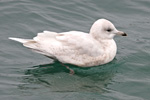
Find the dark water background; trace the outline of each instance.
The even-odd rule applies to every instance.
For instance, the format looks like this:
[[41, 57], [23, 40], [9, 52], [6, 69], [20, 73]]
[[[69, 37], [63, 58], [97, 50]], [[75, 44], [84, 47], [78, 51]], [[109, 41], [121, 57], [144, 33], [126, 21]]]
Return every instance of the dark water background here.
[[[0, 0], [0, 100], [150, 100], [150, 0], [63, 0]], [[57, 62], [53, 63], [52, 64], [53, 60], [39, 54], [34, 53], [29, 50], [25, 48], [20, 44], [14, 41], [8, 40], [8, 37], [14, 37], [31, 38], [35, 36], [39, 32], [46, 30], [60, 32], [75, 30], [89, 32], [89, 30], [94, 21], [100, 18], [104, 18], [108, 19], [113, 22], [118, 29], [128, 33], [128, 37], [115, 37], [118, 46], [118, 50], [116, 58], [112, 62], [105, 65], [91, 68], [86, 68], [70, 67], [75, 70], [76, 75], [69, 75], [67, 69]]]

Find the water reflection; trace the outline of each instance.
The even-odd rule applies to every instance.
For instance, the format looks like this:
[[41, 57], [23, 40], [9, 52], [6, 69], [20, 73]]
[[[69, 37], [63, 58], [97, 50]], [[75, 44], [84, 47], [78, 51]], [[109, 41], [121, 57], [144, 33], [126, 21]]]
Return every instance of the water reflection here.
[[89, 92], [102, 93], [106, 91], [107, 85], [111, 83], [111, 80], [117, 71], [117, 67], [120, 64], [116, 65], [116, 61], [118, 60], [114, 60], [114, 61], [108, 64], [101, 66], [94, 67], [88, 68], [82, 68], [71, 65], [68, 65], [69, 67], [75, 71], [75, 73], [74, 75], [70, 75], [69, 72], [69, 70], [60, 63], [58, 62], [52, 63], [54, 64], [49, 64], [33, 66], [33, 67], [25, 71], [25, 74], [29, 76], [27, 77], [26, 78], [25, 76], [24, 81], [29, 83], [30, 85], [31, 86], [27, 85], [22, 86], [22, 89], [29, 86], [30, 88], [34, 83], [34, 88], [37, 84], [38, 89], [45, 89], [43, 88], [49, 89], [46, 91], [55, 92]]

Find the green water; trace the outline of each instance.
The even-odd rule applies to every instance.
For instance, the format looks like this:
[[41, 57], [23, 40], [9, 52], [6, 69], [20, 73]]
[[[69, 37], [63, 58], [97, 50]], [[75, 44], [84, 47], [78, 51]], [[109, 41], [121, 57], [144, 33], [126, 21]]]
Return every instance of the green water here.
[[[65, 1], [59, 0], [0, 0], [0, 100], [149, 100], [150, 98], [150, 31], [149, 33], [150, 27], [150, 1], [148, 0], [63, 0]], [[25, 48], [20, 44], [14, 41], [8, 40], [8, 37], [14, 37], [31, 38], [35, 36], [39, 32], [46, 30], [60, 32], [75, 30], [81, 31], [88, 32], [93, 22], [100, 18], [104, 18], [108, 19], [113, 22], [118, 29], [124, 31], [129, 35], [126, 37], [115, 37], [116, 43], [117, 41], [118, 51], [116, 57], [112, 62], [105, 65], [89, 68], [80, 68], [73, 66], [69, 66], [75, 71], [75, 75], [70, 75], [68, 70], [58, 62], [53, 63], [53, 60], [39, 54], [34, 53], [29, 50]]]

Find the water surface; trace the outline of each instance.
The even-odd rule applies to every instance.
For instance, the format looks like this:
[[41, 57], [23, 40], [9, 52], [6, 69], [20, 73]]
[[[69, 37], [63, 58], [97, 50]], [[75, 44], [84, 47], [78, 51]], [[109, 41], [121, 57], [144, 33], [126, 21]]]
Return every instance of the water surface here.
[[[0, 98], [3, 100], [69, 100], [149, 100], [150, 96], [149, 94], [150, 90], [150, 61], [149, 63], [150, 55], [150, 36], [149, 32], [150, 20], [150, 0], [108, 0], [110, 1], [102, 0], [66, 0], [62, 2], [61, 0], [1, 0], [0, 3], [0, 60]], [[128, 37], [115, 37], [118, 47], [118, 51], [116, 57], [112, 62], [105, 65], [95, 67], [91, 68], [81, 68], [70, 66], [75, 71], [76, 75], [70, 75], [68, 70], [58, 62], [53, 63], [53, 60], [39, 54], [37, 54], [25, 48], [20, 44], [16, 42], [8, 40], [8, 37], [14, 37], [31, 38], [35, 36], [39, 32], [46, 30], [60, 32], [75, 30], [80, 31], [89, 32], [91, 26], [98, 18], [105, 18], [113, 22], [118, 29], [128, 33]]]

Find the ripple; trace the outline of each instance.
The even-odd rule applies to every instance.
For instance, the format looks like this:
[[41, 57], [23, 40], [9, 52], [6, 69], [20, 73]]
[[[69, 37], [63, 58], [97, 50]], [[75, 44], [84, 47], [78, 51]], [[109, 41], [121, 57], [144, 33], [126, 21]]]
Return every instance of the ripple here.
[[[107, 100], [111, 99], [118, 100], [141, 100], [150, 98], [149, 94], [150, 90], [149, 86], [150, 78], [149, 79], [150, 74], [149, 61], [150, 57], [149, 34], [149, 21], [150, 11], [149, 0], [123, 0], [125, 1], [117, 0], [104, 1], [94, 0], [67, 0], [62, 2], [61, 0], [0, 0], [0, 24], [1, 22], [0, 29], [0, 48], [0, 95], [1, 99], [6, 100], [19, 100], [30, 99], [39, 100], [43, 99], [70, 100], [82, 99], [85, 100]], [[68, 65], [75, 71], [75, 75], [69, 75], [69, 71], [67, 69], [57, 62], [53, 64], [49, 64], [52, 60], [37, 54], [33, 53], [27, 49], [23, 48], [22, 45], [9, 41], [7, 38], [11, 36], [18, 37], [30, 38], [35, 36], [39, 32], [46, 30], [54, 31], [58, 32], [74, 30], [78, 30], [88, 32], [93, 22], [99, 18], [106, 18], [114, 22], [118, 29], [122, 30], [128, 33], [128, 38], [116, 38], [118, 49], [116, 59], [112, 62], [103, 66], [99, 66], [91, 68], [77, 68], [79, 67]]]

